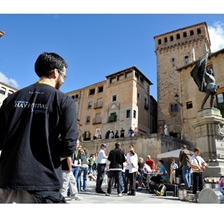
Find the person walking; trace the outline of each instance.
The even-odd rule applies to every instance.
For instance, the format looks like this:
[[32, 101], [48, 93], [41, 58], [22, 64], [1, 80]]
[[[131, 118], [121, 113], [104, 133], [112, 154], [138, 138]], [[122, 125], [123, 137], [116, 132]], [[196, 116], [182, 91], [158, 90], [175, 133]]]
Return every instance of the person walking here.
[[[44, 52], [38, 56], [34, 66], [35, 71], [40, 79], [35, 83], [20, 90], [10, 95], [4, 100], [0, 110], [0, 148], [1, 152], [0, 167], [0, 203], [24, 203], [28, 202], [35, 203], [66, 203], [65, 198], [61, 195], [62, 179], [62, 175], [61, 160], [71, 157], [76, 148], [76, 142], [78, 138], [78, 131], [76, 113], [76, 105], [71, 97], [59, 91], [60, 87], [64, 82], [66, 78], [66, 71], [67, 65], [64, 59], [56, 53], [52, 53]], [[27, 199], [26, 195], [29, 195], [29, 199]]]
[[105, 193], [101, 188], [103, 181], [105, 173], [106, 161], [108, 157], [106, 156], [105, 152], [106, 148], [106, 144], [103, 143], [101, 146], [101, 148], [98, 154], [97, 159], [97, 173], [96, 188], [96, 192], [101, 194], [105, 194]]
[[115, 148], [112, 150], [110, 152], [107, 160], [109, 161], [109, 167], [110, 177], [108, 185], [107, 190], [106, 196], [109, 196], [111, 194], [111, 190], [114, 180], [117, 180], [117, 191], [118, 197], [121, 197], [122, 195], [123, 184], [122, 175], [123, 164], [126, 160], [124, 154], [124, 152], [120, 149], [121, 145], [120, 142], [116, 142], [115, 144]]
[[179, 156], [179, 160], [180, 164], [182, 167], [182, 177], [183, 179], [185, 184], [185, 188], [188, 190], [192, 189], [191, 188], [191, 169], [189, 161], [191, 157], [194, 154], [191, 151], [187, 150], [187, 149], [186, 145], [182, 145], [181, 148]]
[[197, 202], [197, 190], [199, 190], [199, 193], [203, 188], [203, 184], [204, 186], [203, 179], [203, 171], [204, 171], [207, 164], [201, 156], [199, 156], [200, 154], [200, 149], [197, 147], [193, 150], [194, 154], [190, 159], [190, 165], [192, 168], [192, 173], [193, 179], [192, 177], [193, 185], [193, 192], [194, 196], [193, 201], [196, 202]]
[[66, 198], [68, 189], [70, 189], [71, 199], [71, 200], [75, 200], [80, 201], [81, 199], [81, 197], [79, 197], [78, 192], [76, 180], [72, 172], [72, 159], [73, 158], [69, 157], [66, 159], [62, 160], [62, 174], [63, 184], [61, 189], [61, 193], [64, 198], [65, 196]]

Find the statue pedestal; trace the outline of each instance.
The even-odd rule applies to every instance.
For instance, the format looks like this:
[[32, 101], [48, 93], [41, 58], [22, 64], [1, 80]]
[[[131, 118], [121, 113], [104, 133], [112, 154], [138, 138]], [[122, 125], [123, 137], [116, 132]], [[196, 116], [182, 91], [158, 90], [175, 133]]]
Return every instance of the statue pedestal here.
[[224, 119], [221, 114], [219, 109], [215, 108], [206, 108], [198, 111], [198, 115], [196, 119], [191, 123], [195, 131], [197, 147], [199, 147], [201, 151], [201, 155], [206, 162], [208, 162], [209, 166], [204, 172], [204, 176], [212, 176], [217, 177], [224, 173], [224, 136], [220, 135], [220, 130], [219, 125], [224, 123]]

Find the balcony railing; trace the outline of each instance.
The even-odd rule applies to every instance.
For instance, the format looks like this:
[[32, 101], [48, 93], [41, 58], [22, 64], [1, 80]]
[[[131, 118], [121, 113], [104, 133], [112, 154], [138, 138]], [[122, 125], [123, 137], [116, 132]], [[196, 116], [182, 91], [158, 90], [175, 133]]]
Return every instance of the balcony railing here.
[[98, 103], [94, 103], [94, 109], [101, 108], [103, 107], [103, 102], [96, 102]]
[[93, 118], [93, 120], [92, 124], [98, 124], [102, 123], [102, 118], [100, 117], [96, 118]]

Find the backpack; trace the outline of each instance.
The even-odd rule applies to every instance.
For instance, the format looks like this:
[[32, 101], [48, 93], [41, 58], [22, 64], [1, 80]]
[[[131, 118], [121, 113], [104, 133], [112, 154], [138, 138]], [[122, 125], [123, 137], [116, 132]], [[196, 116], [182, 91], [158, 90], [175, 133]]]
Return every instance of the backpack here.
[[166, 186], [163, 184], [161, 184], [159, 185], [157, 191], [155, 188], [154, 192], [155, 192], [157, 196], [164, 196], [166, 191]]

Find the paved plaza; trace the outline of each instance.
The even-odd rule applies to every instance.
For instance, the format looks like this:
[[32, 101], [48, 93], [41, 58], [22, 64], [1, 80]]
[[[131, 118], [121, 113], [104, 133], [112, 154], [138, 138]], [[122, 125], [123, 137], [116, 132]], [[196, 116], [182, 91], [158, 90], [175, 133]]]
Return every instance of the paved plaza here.
[[[70, 201], [70, 199], [66, 199], [69, 204], [130, 204], [134, 203], [143, 204], [181, 204], [190, 205], [194, 204], [196, 205], [199, 203], [195, 203], [186, 201], [180, 201], [178, 197], [168, 196], [157, 196], [154, 194], [149, 194], [149, 193], [146, 189], [142, 189], [142, 191], [138, 191], [136, 192], [136, 196], [127, 196], [129, 195], [125, 194], [124, 193], [122, 197], [118, 197], [116, 190], [116, 189], [113, 188], [110, 196], [106, 196], [103, 194], [99, 194], [95, 192], [95, 188], [96, 182], [92, 181], [88, 181], [88, 190], [86, 191], [80, 192], [79, 195], [83, 199], [80, 201], [76, 201], [74, 200]], [[102, 190], [106, 192], [107, 186], [108, 185], [104, 184], [103, 183]]]

